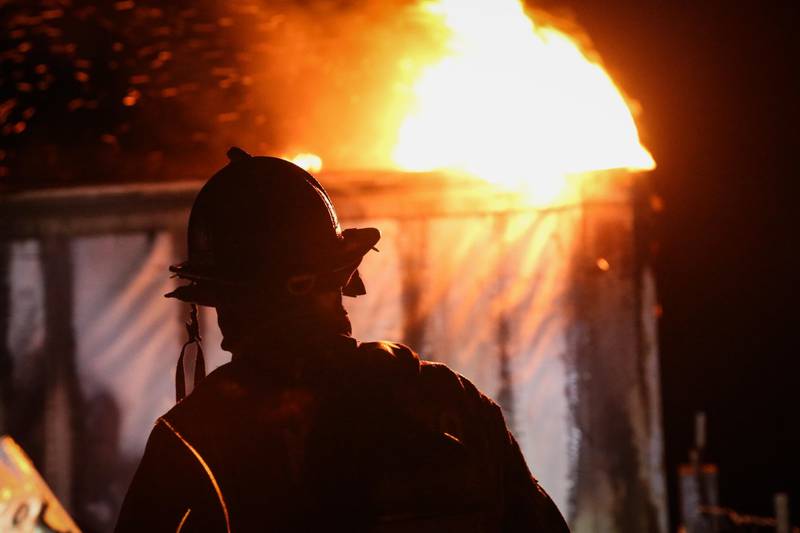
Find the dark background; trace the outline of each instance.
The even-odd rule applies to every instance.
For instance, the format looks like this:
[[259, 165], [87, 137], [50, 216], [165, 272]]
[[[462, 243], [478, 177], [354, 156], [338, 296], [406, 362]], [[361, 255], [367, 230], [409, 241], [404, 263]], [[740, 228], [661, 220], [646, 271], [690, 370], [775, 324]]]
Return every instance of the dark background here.
[[589, 35], [613, 78], [642, 105], [644, 112], [638, 121], [643, 140], [659, 164], [651, 176], [656, 190], [664, 198], [665, 210], [657, 221], [655, 238], [661, 243], [655, 263], [663, 314], [660, 324], [664, 424], [673, 521], [677, 512], [674, 474], [679, 463], [686, 461], [693, 434], [693, 412], [704, 409], [708, 417], [708, 459], [719, 464], [721, 503], [742, 512], [772, 515], [772, 493], [789, 491], [794, 524], [800, 519], [800, 398], [798, 352], [797, 256], [796, 252], [798, 157], [800, 153], [798, 29], [800, 2], [734, 2], [730, 1], [648, 2], [554, 0], [536, 3], [542, 7], [569, 11]]
[[[798, 2], [697, 0], [693, 2], [537, 0], [528, 4], [574, 21], [586, 31], [612, 77], [645, 110], [637, 120], [643, 141], [659, 164], [649, 176], [666, 207], [656, 220], [653, 238], [659, 244], [655, 262], [663, 314], [660, 324], [664, 423], [673, 523], [677, 504], [674, 473], [691, 445], [695, 410], [708, 413], [708, 459], [720, 465], [722, 504], [743, 512], [771, 515], [773, 492], [789, 491], [796, 524], [800, 519], [800, 425], [796, 414], [800, 397], [795, 331], [799, 329], [796, 303], [798, 262], [793, 256], [800, 136], [797, 29]], [[243, 129], [276, 144], [291, 128], [276, 114], [261, 117], [248, 108], [244, 84], [247, 63], [231, 84], [217, 67], [228, 65], [231, 51], [243, 49], [236, 39], [240, 26], [218, 27], [209, 39], [200, 23], [216, 22], [214, 2], [182, 0], [138, 2], [136, 10], [119, 11], [113, 4], [76, 0], [63, 16], [23, 26], [18, 36], [4, 35], [0, 99], [17, 98], [1, 132], [0, 190], [92, 180], [186, 177], [215, 167], [199, 155], [220, 153]], [[393, 77], [376, 70], [371, 66], [324, 90], [335, 102], [346, 101], [337, 91]], [[7, 22], [20, 13], [58, 8], [60, 1], [0, 4], [0, 18]], [[133, 107], [119, 105], [132, 89], [127, 77], [144, 72], [150, 75], [148, 83], [134, 86], [142, 95]], [[348, 35], [344, 45], [363, 55], [370, 36]], [[343, 41], [341, 35], [325, 33], [307, 47], [324, 46]], [[189, 12], [196, 6], [212, 6], [208, 22]], [[186, 48], [195, 30], [201, 32], [202, 48]], [[335, 28], [315, 23], [340, 12], [314, 14], [314, 28]], [[231, 96], [218, 106], [207, 106], [222, 91]], [[236, 111], [236, 121], [220, 122], [217, 115]], [[169, 43], [170, 58], [160, 59], [160, 42]], [[171, 23], [169, 36], [150, 31]], [[284, 79], [255, 80], [277, 88]], [[51, 65], [47, 74], [34, 70], [39, 62]], [[75, 43], [75, 53], [51, 47]], [[278, 43], [284, 38], [278, 27], [270, 38]], [[229, 100], [242, 102], [235, 110], [222, 106]], [[23, 53], [19, 44], [30, 41], [33, 48]], [[21, 121], [27, 125], [22, 133], [12, 130]], [[360, 2], [342, 2], [356, 12]], [[81, 56], [91, 57], [91, 64], [74, 61]], [[115, 41], [125, 41], [125, 48], [112, 49]], [[76, 71], [86, 72], [87, 79], [76, 79]], [[306, 10], [314, 2], [295, 2]], [[179, 87], [178, 97], [165, 92]], [[419, 41], [409, 30], [409, 42]]]

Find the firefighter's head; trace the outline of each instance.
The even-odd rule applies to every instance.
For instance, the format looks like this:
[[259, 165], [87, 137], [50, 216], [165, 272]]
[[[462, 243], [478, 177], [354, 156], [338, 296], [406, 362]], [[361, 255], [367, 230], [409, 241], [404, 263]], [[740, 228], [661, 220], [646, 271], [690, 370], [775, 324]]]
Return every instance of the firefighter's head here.
[[357, 269], [363, 257], [379, 241], [380, 233], [376, 228], [349, 229], [342, 231], [335, 211], [326, 191], [312, 175], [292, 163], [275, 157], [253, 157], [237, 147], [228, 151], [229, 163], [212, 177], [198, 193], [191, 211], [188, 227], [188, 260], [169, 268], [178, 277], [190, 282], [167, 295], [184, 301], [218, 308], [218, 310], [239, 309], [249, 312], [261, 305], [279, 306], [289, 310], [312, 301], [318, 303], [335, 296], [355, 296], [366, 293]]

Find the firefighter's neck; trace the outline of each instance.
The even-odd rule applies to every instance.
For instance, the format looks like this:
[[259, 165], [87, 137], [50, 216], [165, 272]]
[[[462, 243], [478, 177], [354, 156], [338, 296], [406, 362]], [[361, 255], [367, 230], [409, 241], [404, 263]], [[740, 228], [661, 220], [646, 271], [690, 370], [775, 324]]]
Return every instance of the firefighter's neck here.
[[281, 353], [295, 349], [302, 350], [314, 344], [323, 344], [332, 337], [349, 335], [351, 331], [350, 323], [343, 306], [341, 294], [338, 290], [301, 296], [294, 296], [285, 300], [253, 304], [233, 305], [218, 308], [218, 320], [223, 335], [222, 348], [232, 353], [235, 358], [265, 357], [270, 358], [279, 357]]

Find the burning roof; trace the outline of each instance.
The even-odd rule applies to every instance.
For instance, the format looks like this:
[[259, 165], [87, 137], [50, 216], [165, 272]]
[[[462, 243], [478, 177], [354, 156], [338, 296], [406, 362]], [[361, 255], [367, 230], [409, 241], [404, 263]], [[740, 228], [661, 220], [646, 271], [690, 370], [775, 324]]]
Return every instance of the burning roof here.
[[507, 183], [536, 183], [538, 193], [553, 194], [562, 174], [612, 168], [651, 168], [654, 161], [641, 145], [628, 104], [603, 69], [568, 34], [532, 21], [517, 0], [353, 2], [178, 1], [174, 2], [127, 0], [103, 4], [74, 0], [41, 0], [36, 3], [7, 6], [3, 17], [10, 36], [2, 53], [0, 92], [0, 133], [4, 139], [0, 172], [7, 188], [90, 181], [183, 179], [202, 177], [219, 164], [228, 144], [241, 144], [256, 152], [302, 156], [304, 161], [331, 168], [452, 169]]

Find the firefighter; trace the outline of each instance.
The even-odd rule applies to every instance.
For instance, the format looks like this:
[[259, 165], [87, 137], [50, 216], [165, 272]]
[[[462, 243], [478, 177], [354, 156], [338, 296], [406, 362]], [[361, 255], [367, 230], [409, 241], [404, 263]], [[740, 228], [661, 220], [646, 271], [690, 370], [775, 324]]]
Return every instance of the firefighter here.
[[[508, 531], [565, 532], [569, 530], [557, 508], [531, 474], [498, 406], [466, 379], [441, 364], [422, 361], [410, 348], [390, 342], [360, 343], [353, 338], [341, 297], [366, 294], [357, 267], [381, 237], [375, 228], [341, 229], [330, 198], [314, 177], [292, 163], [273, 157], [252, 157], [237, 147], [228, 151], [230, 162], [207, 182], [195, 199], [188, 225], [188, 261], [169, 268], [187, 284], [166, 295], [193, 304], [216, 307], [224, 347], [233, 358], [204, 379], [201, 358], [195, 365], [194, 388], [187, 397], [182, 352], [176, 377], [179, 403], [157, 420], [122, 507], [116, 532], [204, 531], [223, 532], [276, 531]], [[193, 325], [189, 335], [199, 337]]]

